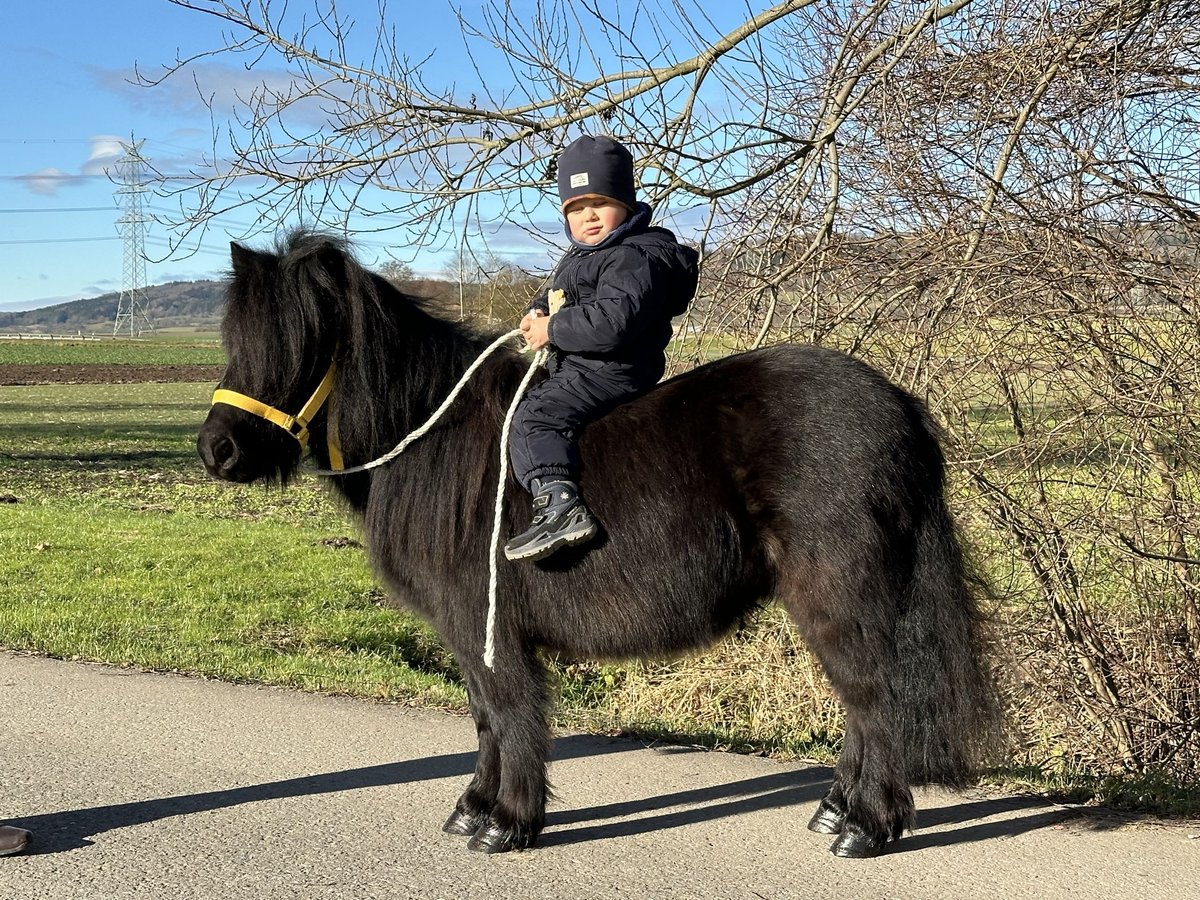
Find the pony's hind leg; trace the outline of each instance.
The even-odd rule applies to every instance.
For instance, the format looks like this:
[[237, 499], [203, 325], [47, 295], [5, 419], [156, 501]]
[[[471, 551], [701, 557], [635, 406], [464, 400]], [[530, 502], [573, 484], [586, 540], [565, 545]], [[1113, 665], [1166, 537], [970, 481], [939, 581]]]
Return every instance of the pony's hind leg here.
[[890, 705], [884, 696], [867, 703], [847, 703], [847, 732], [854, 735], [859, 758], [856, 773], [842, 775], [839, 760], [839, 776], [831, 793], [834, 802], [840, 801], [841, 827], [829, 850], [836, 856], [848, 858], [868, 858], [880, 854], [888, 841], [898, 839], [906, 828], [911, 827], [914, 817], [913, 798], [905, 777], [903, 765], [896, 755], [900, 737], [895, 733], [896, 724], [883, 708]]
[[457, 802], [454, 810], [443, 826], [445, 832], [461, 836], [471, 836], [488, 822], [500, 787], [501, 762], [499, 745], [491, 725], [487, 709], [476, 700], [477, 690], [469, 681], [467, 687], [470, 711], [476, 725], [478, 746], [474, 777]]
[[892, 596], [889, 587], [864, 579], [847, 591], [848, 578], [828, 578], [821, 593], [814, 591], [812, 581], [801, 590], [781, 590], [777, 593], [812, 650], [819, 659], [846, 711], [846, 736], [833, 784], [808, 824], [812, 831], [837, 835], [830, 849], [837, 856], [861, 858], [880, 854], [889, 840], [897, 838], [913, 821], [913, 807], [902, 752], [902, 732], [891, 697], [890, 673], [894, 665], [895, 649], [890, 633], [891, 609], [863, 601], [864, 597]]
[[808, 829], [816, 833], [832, 835], [840, 834], [845, 824], [847, 813], [847, 785], [852, 785], [858, 782], [862, 763], [861, 739], [857, 729], [853, 727], [851, 722], [847, 721], [843, 744], [836, 767], [833, 782], [829, 790], [820, 802], [808, 824]]
[[550, 739], [546, 716], [547, 694], [544, 669], [533, 654], [497, 655], [494, 671], [484, 668], [477, 656], [469, 662], [472, 707], [480, 732], [480, 758], [474, 780], [460, 799], [446, 829], [463, 834], [468, 825], [475, 825], [468, 848], [490, 854], [531, 848], [543, 828], [548, 791], [546, 768]]
[[810, 820], [808, 827], [813, 832], [839, 836], [829, 848], [837, 856], [856, 858], [875, 856], [882, 851], [888, 839], [897, 839], [912, 820], [912, 797], [897, 768], [883, 759], [890, 741], [864, 735], [865, 710], [853, 707], [847, 711], [846, 734], [835, 772], [833, 783]]

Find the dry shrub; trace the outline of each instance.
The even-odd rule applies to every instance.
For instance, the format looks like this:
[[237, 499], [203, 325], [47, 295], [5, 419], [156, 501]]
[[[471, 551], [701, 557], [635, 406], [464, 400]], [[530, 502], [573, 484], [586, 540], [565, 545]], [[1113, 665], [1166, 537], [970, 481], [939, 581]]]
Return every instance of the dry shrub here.
[[1091, 686], [1070, 654], [1062, 653], [1062, 646], [1041, 615], [1027, 613], [1013, 616], [1003, 624], [1008, 647], [1016, 662], [1004, 678], [1012, 763], [1050, 773], [1073, 774], [1122, 774], [1132, 769], [1116, 752], [1111, 737], [1111, 723], [1117, 719], [1129, 724], [1132, 756], [1140, 762], [1135, 769], [1181, 785], [1200, 784], [1200, 670], [1194, 656], [1160, 628], [1137, 620], [1105, 621], [1104, 640], [1109, 648], [1113, 680], [1122, 703], [1119, 707], [1104, 707], [1091, 694]]
[[829, 759], [843, 728], [843, 714], [817, 661], [803, 645], [783, 610], [769, 606], [738, 632], [727, 637], [706, 652], [669, 663], [634, 663], [618, 667], [579, 663], [566, 667], [567, 676], [604, 686], [591, 694], [592, 710], [612, 727], [635, 731], [671, 734], [716, 745]]

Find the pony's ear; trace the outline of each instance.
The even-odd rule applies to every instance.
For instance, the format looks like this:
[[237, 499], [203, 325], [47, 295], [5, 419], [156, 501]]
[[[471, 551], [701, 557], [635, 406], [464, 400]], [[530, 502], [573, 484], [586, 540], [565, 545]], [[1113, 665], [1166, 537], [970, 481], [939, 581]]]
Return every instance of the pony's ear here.
[[261, 267], [260, 254], [231, 240], [230, 248], [232, 267], [235, 274], [242, 274]]

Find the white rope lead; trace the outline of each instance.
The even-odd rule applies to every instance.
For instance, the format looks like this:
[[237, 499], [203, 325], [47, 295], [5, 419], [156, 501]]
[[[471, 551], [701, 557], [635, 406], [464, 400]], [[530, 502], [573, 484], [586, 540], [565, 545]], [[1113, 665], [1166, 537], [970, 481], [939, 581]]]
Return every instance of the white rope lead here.
[[412, 432], [390, 451], [384, 455], [367, 463], [348, 468], [337, 470], [304, 467], [305, 471], [315, 475], [332, 476], [348, 475], [371, 470], [392, 461], [418, 439], [426, 434], [449, 408], [470, 379], [488, 357], [512, 338], [523, 333], [517, 328], [500, 336], [485, 349], [469, 367], [442, 403], [421, 426]]
[[[548, 357], [547, 350], [540, 350], [535, 354], [506, 413], [500, 438], [500, 474], [494, 513], [494, 522], [490, 545], [488, 610], [483, 661], [488, 668], [494, 670], [496, 600], [498, 576], [497, 553], [502, 520], [503, 502], [508, 470], [508, 437], [515, 411], [537, 369]], [[429, 431], [452, 404], [465, 385], [480, 367], [486, 358], [512, 338], [522, 333], [519, 328], [500, 336], [471, 364], [443, 402], [426, 421], [386, 454], [365, 464], [338, 470], [304, 468], [315, 475], [336, 476], [364, 472], [386, 464], [398, 456], [413, 443]]]
[[500, 473], [494, 513], [494, 521], [489, 554], [489, 599], [483, 660], [488, 669], [494, 670], [496, 600], [498, 575], [498, 547], [502, 521], [503, 502], [508, 470], [508, 441], [510, 428], [517, 406], [524, 395], [535, 372], [548, 356], [548, 352], [543, 349], [536, 353], [509, 406], [503, 425], [500, 442]]

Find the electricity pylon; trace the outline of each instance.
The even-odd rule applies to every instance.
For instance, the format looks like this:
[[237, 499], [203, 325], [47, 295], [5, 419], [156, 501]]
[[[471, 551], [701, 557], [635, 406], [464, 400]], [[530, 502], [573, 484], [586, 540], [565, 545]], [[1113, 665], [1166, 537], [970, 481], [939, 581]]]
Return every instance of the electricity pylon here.
[[143, 211], [142, 197], [147, 191], [145, 173], [146, 160], [139, 154], [143, 141], [135, 141], [120, 143], [125, 154], [116, 161], [116, 175], [120, 186], [115, 193], [121, 200], [122, 214], [117, 221], [123, 241], [123, 269], [122, 286], [113, 331], [114, 336], [126, 332], [132, 337], [140, 336], [144, 330], [154, 331], [154, 325], [150, 317], [145, 292], [145, 256], [144, 239], [147, 223], [151, 219]]

